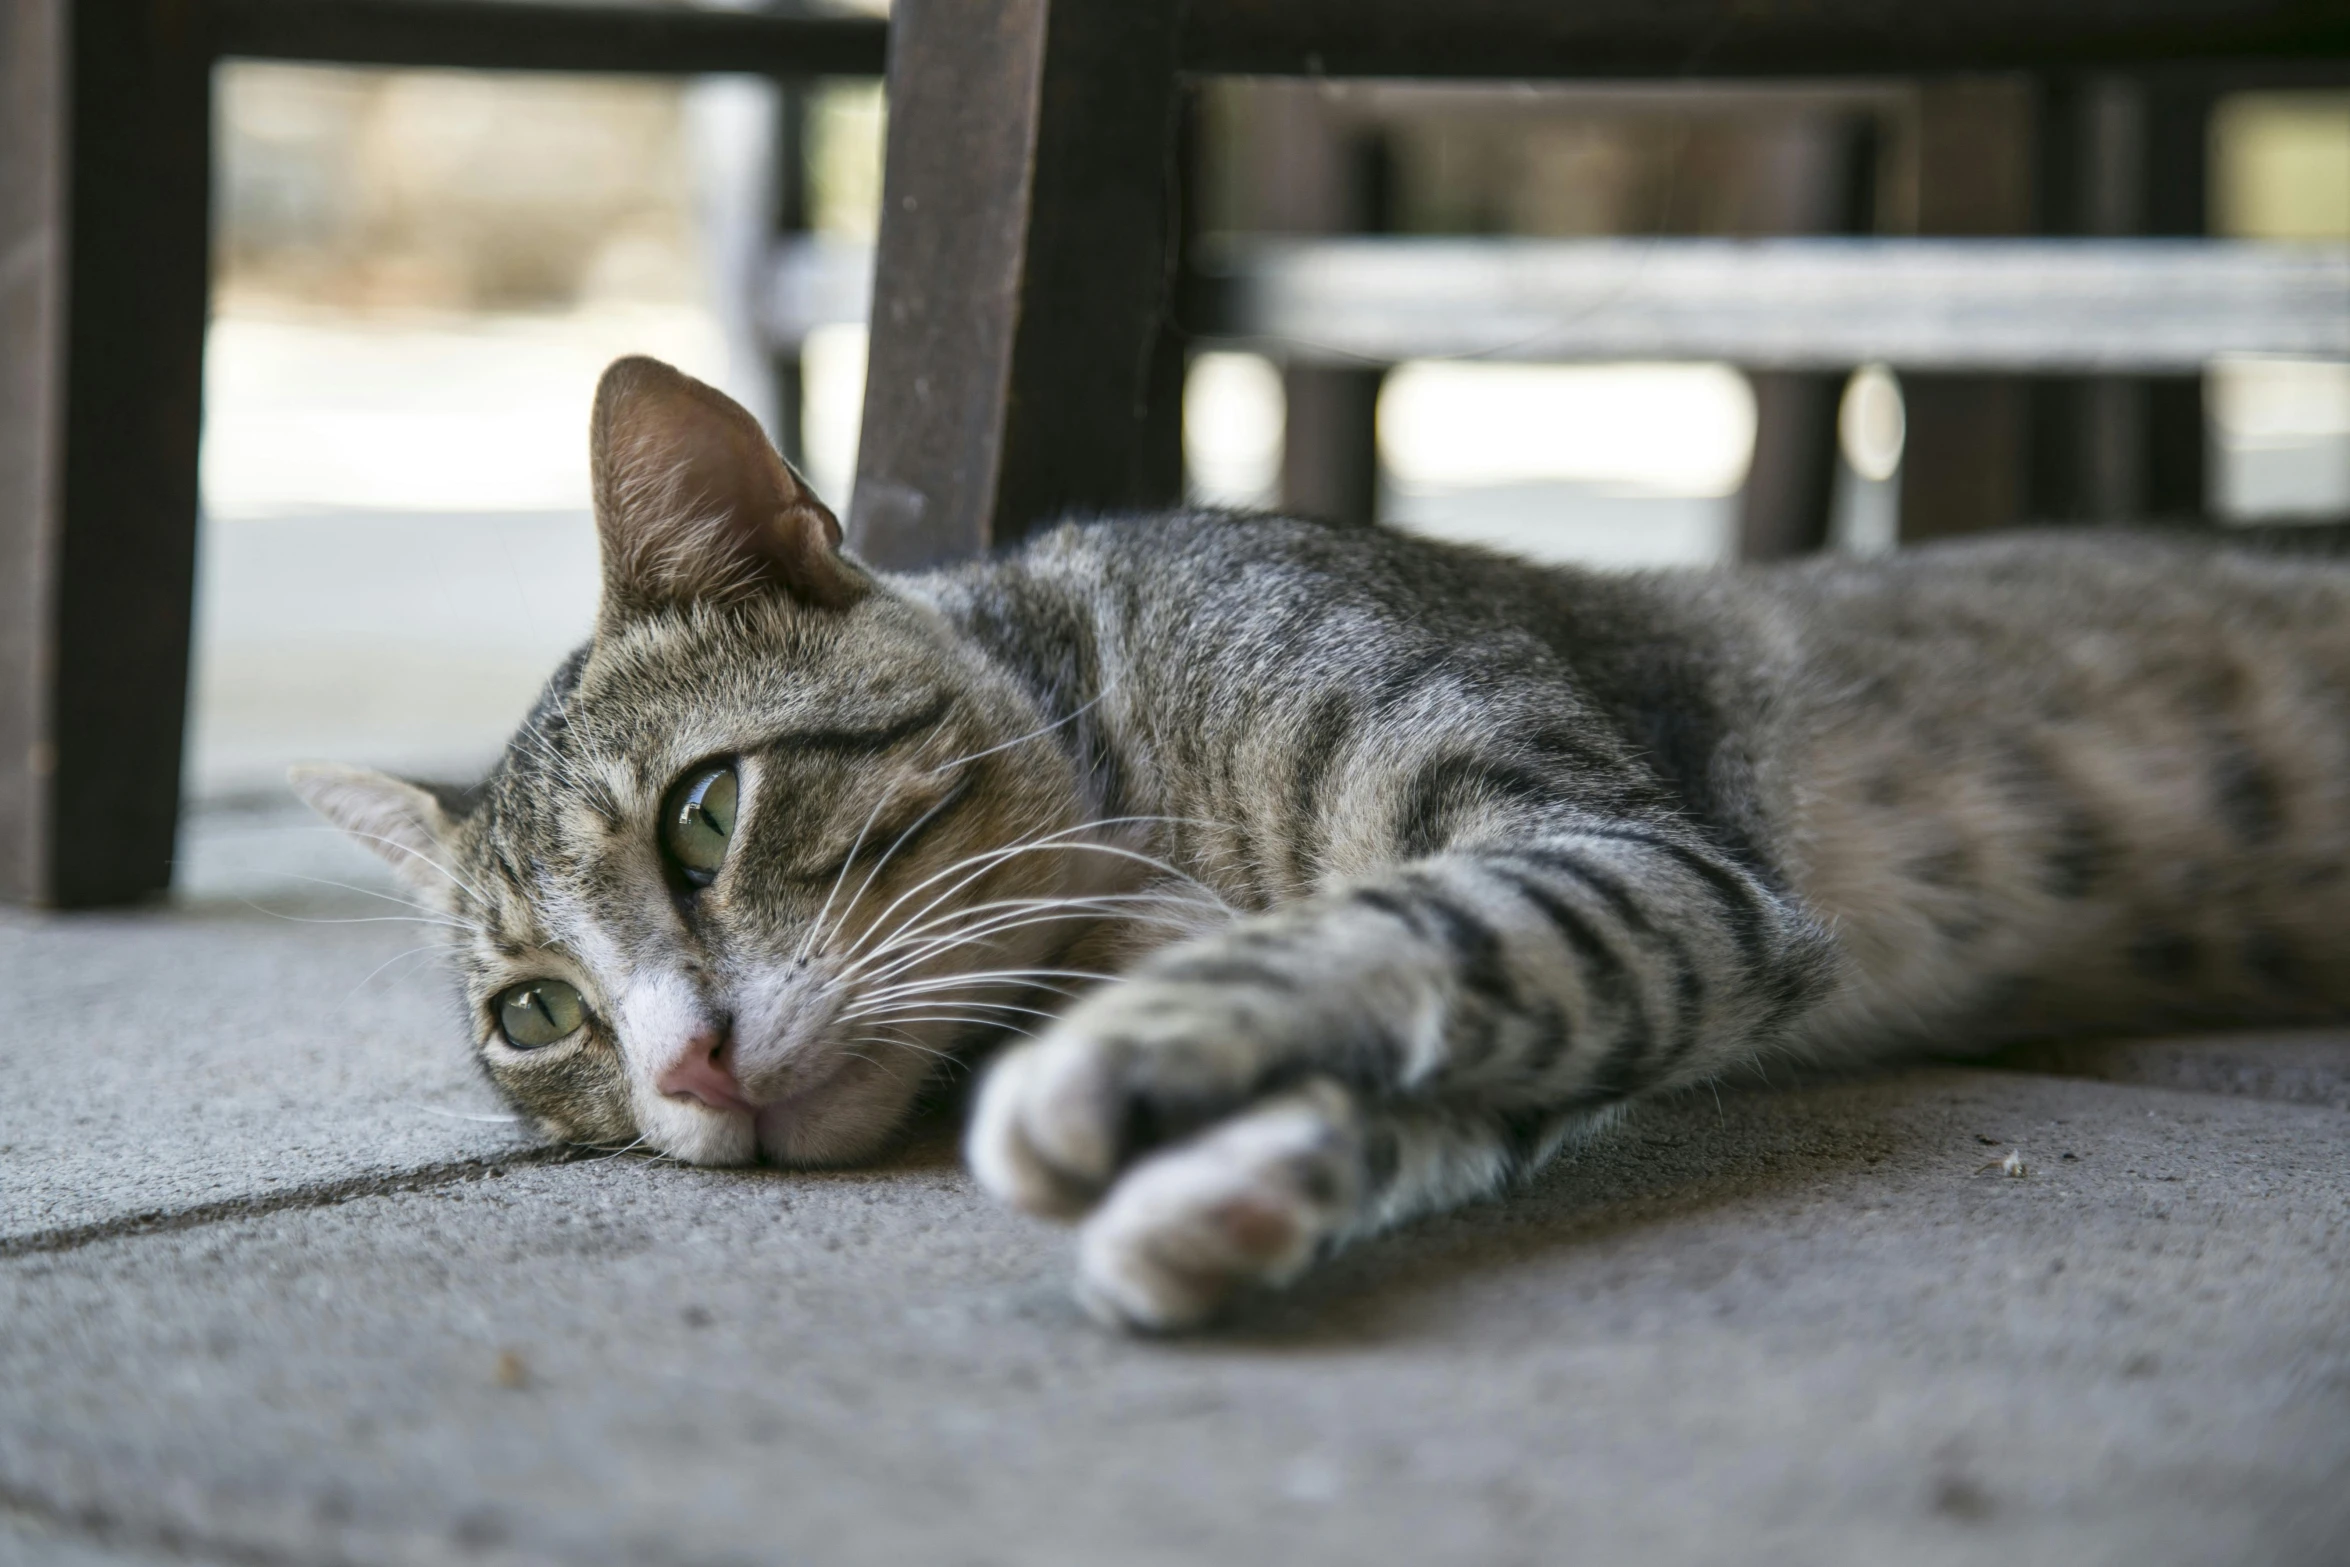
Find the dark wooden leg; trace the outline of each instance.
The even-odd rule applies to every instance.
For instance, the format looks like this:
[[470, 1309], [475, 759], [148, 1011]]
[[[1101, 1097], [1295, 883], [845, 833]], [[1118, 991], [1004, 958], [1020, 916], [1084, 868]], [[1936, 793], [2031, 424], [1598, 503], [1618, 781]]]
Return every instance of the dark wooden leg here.
[[[2099, 236], [2135, 232], [2140, 219], [2136, 162], [2142, 150], [2133, 100], [2122, 83], [2109, 78], [2056, 77], [2040, 85], [2035, 132], [2037, 232], [2060, 236]], [[2032, 520], [2044, 522], [2098, 519], [2135, 510], [2138, 500], [2129, 448], [2142, 441], [2142, 399], [2132, 396], [2130, 384], [2109, 378], [2050, 376], [2031, 385], [2025, 511]]]
[[53, 625], [51, 560], [58, 508], [57, 439], [62, 420], [65, 147], [65, 0], [7, 0], [0, 8], [0, 254], [14, 263], [0, 268], [0, 894], [19, 903], [43, 899], [47, 884], [47, 787], [55, 767], [47, 677]]
[[1291, 366], [1283, 374], [1285, 413], [1279, 504], [1288, 513], [1353, 522], [1372, 522], [1378, 510], [1377, 404], [1386, 374], [1382, 369]]
[[[1257, 233], [1300, 234], [1379, 233], [1392, 227], [1393, 173], [1385, 131], [1376, 124], [1359, 123], [1331, 103], [1317, 83], [1254, 81], [1246, 89], [1243, 162], [1232, 172], [1236, 226]], [[1278, 501], [1283, 510], [1298, 514], [1369, 523], [1377, 513], [1378, 469], [1376, 409], [1386, 370], [1377, 366], [1346, 367], [1294, 364], [1283, 368], [1285, 427]]]
[[[2027, 387], [2016, 378], [1973, 375], [1903, 375], [1907, 431], [1902, 470], [1899, 537], [1912, 542], [2009, 526], [2019, 520], [2025, 497]], [[1931, 86], [1920, 91], [1916, 130], [1916, 231], [1922, 235], [1997, 235], [2029, 232], [2033, 220], [2032, 103], [2030, 89], [2021, 82], [1985, 81]]]
[[2005, 527], [2017, 522], [2027, 414], [2022, 387], [2013, 379], [1987, 376], [1918, 375], [1902, 377], [1907, 432], [1901, 468], [1900, 541], [1905, 544]]
[[199, 8], [166, 0], [7, 0], [0, 177], [0, 362], [0, 637], [0, 891], [13, 900], [69, 907], [126, 903], [167, 889], [177, 824], [194, 564], [202, 355], [208, 279], [209, 48]]
[[1169, 0], [899, 0], [891, 22], [890, 126], [866, 400], [850, 536], [867, 558], [886, 567], [915, 567], [1006, 542], [1062, 513], [1178, 500], [1180, 425], [1167, 404], [1181, 377], [1166, 364], [1176, 126], [1175, 5]]
[[[777, 113], [774, 154], [774, 227], [779, 238], [804, 234], [810, 222], [808, 165], [809, 83], [788, 80], [777, 83]], [[805, 462], [805, 374], [799, 343], [793, 342], [770, 355], [776, 444], [783, 456], [797, 468]]]
[[[2206, 138], [2210, 95], [2202, 89], [2111, 78], [2054, 82], [2043, 92], [2040, 116], [2040, 229], [2053, 234], [2111, 237], [2138, 234], [2199, 235], [2205, 231]], [[2149, 517], [2196, 517], [2205, 513], [2205, 436], [2201, 377], [2053, 377], [2034, 386], [2030, 438], [2030, 512], [2035, 518], [2113, 521]]]
[[[2145, 191], [2144, 232], [2159, 236], [2201, 236], [2208, 233], [2209, 134], [2214, 91], [2199, 84], [2163, 84], [2145, 89], [2143, 178]], [[2142, 383], [2145, 404], [2141, 460], [2143, 513], [2157, 517], [2201, 517], [2209, 514], [2207, 463], [2209, 444], [2201, 375], [2152, 378]]]
[[[1838, 459], [1837, 412], [1846, 377], [1834, 374], [1774, 372], [1751, 375], [1757, 415], [1754, 452], [1739, 503], [1738, 551], [1745, 561], [1773, 560], [1815, 552], [1828, 542]], [[1745, 183], [1750, 194], [1744, 227], [1755, 233], [1868, 233], [1874, 228], [1877, 137], [1873, 118], [1857, 115], [1826, 117], [1756, 128], [1746, 143], [1753, 167]]]
[[1828, 542], [1838, 450], [1837, 413], [1845, 378], [1832, 375], [1781, 372], [1750, 375], [1756, 407], [1755, 449], [1739, 501], [1739, 558], [1750, 561], [1783, 559], [1815, 552]]

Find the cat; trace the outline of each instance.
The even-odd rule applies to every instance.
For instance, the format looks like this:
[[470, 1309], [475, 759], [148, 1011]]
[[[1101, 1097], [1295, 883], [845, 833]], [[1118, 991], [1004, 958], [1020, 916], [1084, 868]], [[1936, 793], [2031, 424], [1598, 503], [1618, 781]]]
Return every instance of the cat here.
[[968, 1162], [985, 1189], [1031, 1212], [1078, 1220], [1078, 1292], [1100, 1317], [1145, 1330], [1190, 1328], [1356, 1236], [1495, 1192], [1601, 1128], [1629, 1102], [1786, 1054], [1832, 1060], [2205, 1019], [2338, 1016], [2350, 1001], [2350, 568], [2153, 535], [2039, 534], [1775, 568], [1617, 576], [1544, 568], [1375, 527], [1213, 511], [1065, 522], [1007, 553], [910, 576], [874, 572], [738, 405], [658, 362], [626, 359], [601, 380], [590, 439], [603, 590], [592, 640], [561, 667], [485, 782], [460, 792], [333, 766], [296, 769], [297, 791], [392, 862], [417, 900], [449, 922], [477, 1052], [494, 1085], [547, 1136], [713, 1164], [850, 1162], [882, 1152], [931, 1083], [998, 1039], [967, 1124]]

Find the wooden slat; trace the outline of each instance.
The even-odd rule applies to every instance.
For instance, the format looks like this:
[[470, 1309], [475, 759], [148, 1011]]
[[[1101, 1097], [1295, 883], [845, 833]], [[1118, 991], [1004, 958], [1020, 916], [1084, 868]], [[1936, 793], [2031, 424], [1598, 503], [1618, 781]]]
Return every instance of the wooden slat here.
[[901, 0], [894, 11], [889, 87], [892, 109], [859, 469], [849, 531], [866, 557], [886, 566], [915, 566], [988, 547], [1067, 510], [1173, 502], [1180, 488], [1177, 357], [1170, 361], [1165, 323], [1177, 106], [1171, 9], [1126, 0]]
[[2350, 56], [2350, 5], [2334, 0], [1828, 0], [1345, 0], [1190, 0], [1184, 44], [1186, 65], [1199, 71], [1287, 75], [1537, 78], [1804, 76], [1873, 75], [2210, 61]]
[[[1413, 358], [1461, 357], [1540, 362], [1623, 358], [1728, 360], [1759, 369], [1838, 370], [1876, 361], [1914, 368], [2185, 373], [2227, 353], [2350, 354], [2350, 250], [2213, 241], [1609, 240], [1359, 240], [1257, 243], [1220, 249], [1201, 322], [1202, 337], [1300, 362], [1385, 364]], [[806, 242], [779, 251], [764, 320], [777, 341], [795, 341], [813, 326], [864, 321], [871, 302], [872, 252], [860, 246]]]
[[[1442, 6], [1404, 0], [1191, 0], [1180, 45], [1184, 68], [1205, 74], [1534, 79], [1818, 77], [2184, 62], [2268, 62], [2305, 75], [2316, 61], [2350, 59], [2350, 9], [2338, 0], [2152, 0], [2127, 7], [2086, 0], [1777, 0], [1576, 0], [1455, 0]], [[221, 52], [238, 56], [370, 64], [653, 73], [879, 74], [883, 64], [885, 23], [869, 17], [759, 13], [670, 6], [517, 3], [513, 0], [213, 0]]]
[[754, 12], [673, 6], [516, 3], [512, 0], [212, 0], [216, 49], [226, 56], [373, 65], [646, 74], [741, 72], [780, 76], [877, 75], [883, 70], [887, 27], [882, 20], [864, 16]]
[[2350, 252], [2338, 247], [2276, 247], [2216, 241], [1608, 240], [1581, 241], [1416, 239], [1257, 243], [1226, 260], [1219, 317], [1225, 336], [1291, 357], [1337, 362], [1468, 356], [1500, 360], [1723, 359], [1762, 369], [1828, 369], [1878, 361], [1921, 370], [2186, 371], [2224, 353], [2350, 354]]
[[[1376, 240], [1259, 243], [1220, 251], [1200, 326], [1202, 338], [1299, 362], [1381, 364], [1435, 357], [1557, 362], [1616, 358], [1728, 360], [1753, 368], [1835, 371], [1878, 361], [1916, 369], [2186, 373], [2224, 354], [2265, 353], [2340, 356], [2350, 352], [2350, 253], [2336, 247], [2276, 247], [2228, 242], [1860, 241], [1638, 241]], [[863, 322], [871, 305], [871, 251], [848, 244], [798, 244], [779, 251], [763, 320], [777, 342], [796, 341], [814, 326]]]

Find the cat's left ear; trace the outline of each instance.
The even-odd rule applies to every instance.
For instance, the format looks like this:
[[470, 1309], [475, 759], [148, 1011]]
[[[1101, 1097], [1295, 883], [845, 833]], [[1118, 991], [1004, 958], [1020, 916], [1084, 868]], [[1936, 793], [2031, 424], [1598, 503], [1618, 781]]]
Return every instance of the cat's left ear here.
[[289, 770], [288, 780], [295, 793], [322, 816], [388, 863], [405, 888], [433, 907], [450, 908], [458, 875], [449, 846], [454, 825], [438, 799], [424, 788], [372, 770], [325, 764], [301, 764]]
[[591, 452], [595, 509], [603, 562], [604, 616], [608, 620], [696, 602], [731, 603], [775, 592], [824, 609], [844, 609], [865, 595], [872, 583], [841, 551], [841, 525], [776, 452], [752, 416], [725, 394], [656, 360], [631, 356], [609, 366], [598, 387], [592, 421]]

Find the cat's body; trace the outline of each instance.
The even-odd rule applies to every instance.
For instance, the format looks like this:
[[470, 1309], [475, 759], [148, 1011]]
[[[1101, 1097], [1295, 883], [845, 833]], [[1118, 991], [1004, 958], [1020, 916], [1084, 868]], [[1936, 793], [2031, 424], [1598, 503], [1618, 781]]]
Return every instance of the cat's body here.
[[1972, 1048], [2080, 1028], [2144, 1028], [2220, 1017], [2340, 1015], [2350, 1003], [2350, 563], [2227, 548], [2223, 541], [2138, 532], [2011, 534], [1869, 561], [1627, 576], [1546, 569], [1388, 532], [1271, 517], [1205, 513], [1066, 526], [1011, 555], [908, 582], [1059, 715], [1100, 701], [1060, 738], [1090, 778], [1094, 814], [1170, 816], [1145, 842], [1243, 911], [1261, 911], [1456, 845], [1473, 797], [1527, 820], [1639, 823], [1694, 836], [1831, 931], [1837, 978], [1791, 1021], [1787, 1037], [1816, 1051]]
[[[1042, 1028], [991, 1072], [970, 1132], [973, 1165], [990, 1188], [1037, 1211], [1083, 1215], [1081, 1285], [1106, 1315], [1151, 1326], [1194, 1322], [1243, 1285], [1282, 1280], [1343, 1237], [1495, 1189], [1631, 1099], [1788, 1051], [1848, 1055], [2180, 1020], [2350, 1012], [2350, 568], [2151, 537], [2016, 537], [1863, 563], [1628, 578], [1546, 570], [1382, 531], [1263, 517], [1180, 515], [1065, 526], [1013, 554], [919, 577], [875, 580], [834, 550], [832, 524], [776, 465], [748, 477], [736, 418], [666, 372], [622, 369], [599, 404], [599, 512], [608, 563], [604, 620], [468, 810], [355, 773], [310, 775], [321, 808], [428, 870], [411, 881], [474, 929], [459, 949], [484, 1060], [501, 1086], [553, 1133], [715, 1160], [852, 1158], [879, 1147], [937, 1063], [1000, 1023]], [[1116, 971], [1052, 1020], [1056, 996]]]

